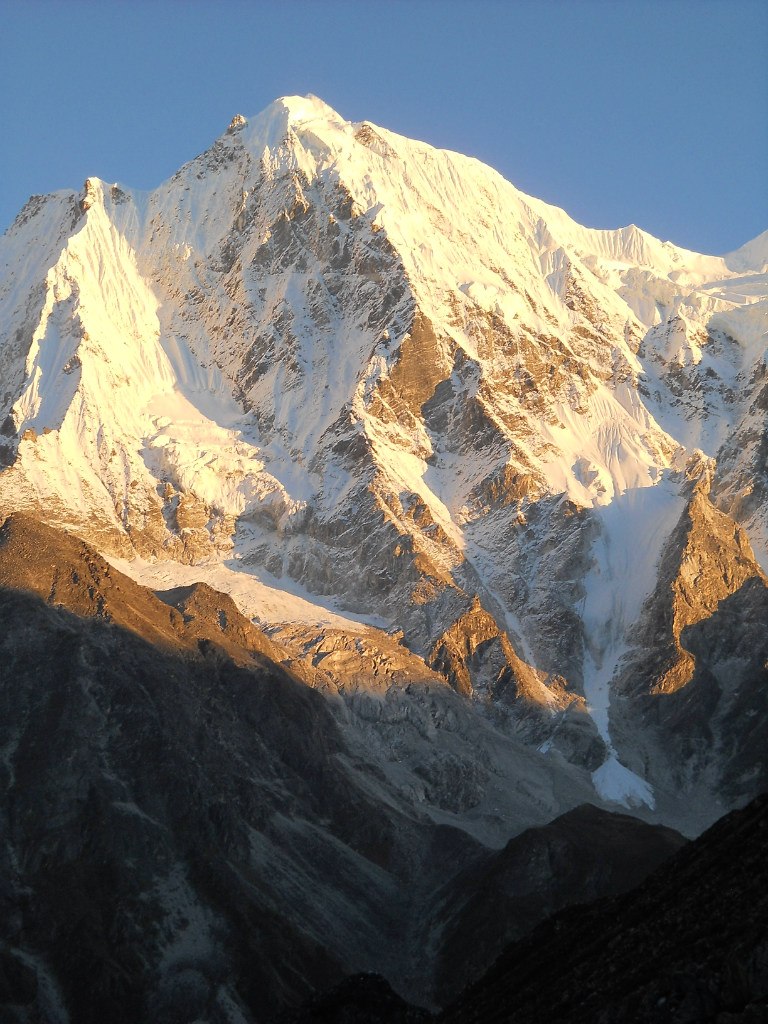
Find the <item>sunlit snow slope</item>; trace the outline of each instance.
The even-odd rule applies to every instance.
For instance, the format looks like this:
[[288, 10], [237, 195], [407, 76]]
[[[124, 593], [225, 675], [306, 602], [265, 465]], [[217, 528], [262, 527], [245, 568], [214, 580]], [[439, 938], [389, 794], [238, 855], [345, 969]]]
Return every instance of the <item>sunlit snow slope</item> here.
[[659, 796], [641, 759], [619, 751], [612, 735], [614, 678], [641, 658], [634, 640], [654, 594], [673, 593], [683, 547], [670, 541], [696, 495], [743, 529], [755, 579], [768, 564], [765, 459], [767, 235], [723, 258], [690, 253], [631, 226], [613, 231], [587, 230], [558, 209], [523, 194], [480, 162], [411, 141], [368, 123], [348, 123], [316, 97], [288, 97], [250, 121], [238, 116], [213, 146], [150, 194], [89, 178], [83, 191], [32, 198], [0, 242], [0, 423], [2, 427], [0, 510], [34, 509], [134, 564], [138, 578], [188, 581], [195, 565], [261, 620], [344, 624], [334, 614], [404, 629], [406, 643], [467, 695], [504, 704], [532, 742], [587, 767], [604, 798], [652, 806]]

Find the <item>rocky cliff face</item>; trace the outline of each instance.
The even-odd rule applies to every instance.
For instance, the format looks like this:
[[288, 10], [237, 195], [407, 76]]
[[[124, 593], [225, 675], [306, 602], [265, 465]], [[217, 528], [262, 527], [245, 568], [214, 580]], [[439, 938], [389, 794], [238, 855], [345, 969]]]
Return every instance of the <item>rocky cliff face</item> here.
[[768, 785], [765, 756], [760, 753], [766, 726], [763, 707], [768, 649], [764, 625], [768, 608], [768, 585], [743, 530], [713, 506], [700, 480], [669, 539], [655, 593], [646, 603], [635, 641], [621, 666], [616, 683], [617, 700], [613, 709], [616, 736], [633, 736], [635, 764], [652, 780], [663, 801], [687, 792], [694, 806], [737, 804]]

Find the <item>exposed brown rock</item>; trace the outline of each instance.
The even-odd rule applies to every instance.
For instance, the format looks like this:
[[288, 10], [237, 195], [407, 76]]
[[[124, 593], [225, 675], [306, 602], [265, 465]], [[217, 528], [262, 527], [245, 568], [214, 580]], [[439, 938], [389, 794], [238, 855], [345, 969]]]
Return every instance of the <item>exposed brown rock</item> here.
[[28, 515], [15, 513], [0, 528], [0, 586], [35, 594], [51, 605], [64, 607], [81, 616], [103, 619], [165, 649], [197, 655], [205, 643], [219, 649], [236, 664], [251, 664], [255, 655], [265, 655], [277, 664], [285, 657], [268, 638], [242, 615], [229, 597], [200, 584], [159, 597], [116, 570], [89, 545], [75, 537], [49, 527]]
[[493, 616], [482, 607], [479, 598], [475, 596], [469, 609], [442, 634], [426, 658], [428, 664], [443, 675], [457, 692], [467, 697], [478, 695], [498, 701], [511, 713], [520, 732], [537, 745], [556, 746], [568, 759], [596, 768], [604, 755], [604, 746], [587, 711], [584, 697], [570, 689], [564, 677], [553, 674], [547, 675], [531, 667], [517, 654], [507, 632], [501, 630]]
[[438, 338], [432, 325], [424, 315], [419, 313], [414, 319], [409, 332], [399, 346], [396, 359], [388, 377], [380, 382], [370, 412], [385, 422], [389, 420], [402, 424], [420, 421], [422, 405], [434, 394], [438, 385], [451, 374], [452, 362], [445, 341]]
[[755, 579], [766, 587], [768, 583], [756, 562], [746, 534], [733, 520], [713, 506], [704, 487], [698, 484], [662, 555], [659, 583], [646, 613], [646, 623], [638, 640], [648, 651], [647, 669], [634, 685], [628, 679], [626, 685], [635, 688], [642, 678], [651, 693], [672, 693], [691, 681], [696, 661], [681, 640], [684, 630], [711, 616], [723, 600], [738, 591], [748, 580]]
[[204, 528], [208, 523], [211, 516], [209, 508], [192, 493], [180, 493], [176, 510], [176, 520], [179, 530]]
[[611, 709], [612, 736], [626, 763], [652, 780], [661, 808], [677, 803], [694, 831], [716, 818], [719, 807], [742, 803], [768, 785], [768, 761], [764, 755], [768, 713], [765, 697], [768, 690], [768, 582], [753, 558], [751, 548], [741, 528], [711, 504], [704, 490], [698, 486], [663, 552], [658, 587], [647, 603], [634, 646], [621, 665]]
[[516, 504], [526, 499], [537, 496], [542, 485], [532, 474], [521, 471], [509, 464], [505, 464], [502, 468], [486, 479], [475, 489], [474, 497], [490, 509], [502, 506]]
[[532, 670], [523, 664], [513, 650], [506, 634], [502, 633], [493, 617], [481, 607], [479, 598], [475, 595], [469, 610], [460, 618], [438, 639], [427, 658], [427, 663], [442, 673], [456, 691], [469, 697], [473, 692], [472, 676], [469, 667], [480, 646], [487, 646], [490, 641], [496, 641], [503, 666], [493, 682], [499, 685], [501, 674], [505, 671], [512, 673], [519, 688], [534, 689], [534, 683], [538, 683]]

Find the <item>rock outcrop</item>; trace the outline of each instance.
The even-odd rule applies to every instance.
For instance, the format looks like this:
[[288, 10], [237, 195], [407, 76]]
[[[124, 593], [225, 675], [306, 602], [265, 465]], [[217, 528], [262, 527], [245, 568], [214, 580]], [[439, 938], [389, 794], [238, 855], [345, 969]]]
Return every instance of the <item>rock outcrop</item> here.
[[[758, 565], [744, 530], [712, 505], [705, 487], [698, 483], [662, 554], [657, 588], [646, 604], [633, 644], [616, 679], [612, 717], [613, 731], [629, 765], [651, 779], [664, 804], [687, 792], [693, 809], [701, 809], [698, 828], [721, 809], [741, 802], [768, 786], [768, 761], [760, 751], [768, 722], [764, 702], [768, 677], [765, 666], [768, 659], [768, 581]], [[692, 816], [688, 828], [697, 829], [697, 818]]]

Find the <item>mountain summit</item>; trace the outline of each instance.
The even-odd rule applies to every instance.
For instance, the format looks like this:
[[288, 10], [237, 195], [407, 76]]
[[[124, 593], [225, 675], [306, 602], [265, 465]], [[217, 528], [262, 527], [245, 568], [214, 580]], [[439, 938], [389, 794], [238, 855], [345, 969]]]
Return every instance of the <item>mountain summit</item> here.
[[[476, 160], [408, 140], [368, 122], [349, 123], [315, 96], [281, 98], [252, 120], [237, 116], [216, 143], [150, 194], [88, 178], [82, 191], [32, 197], [0, 242], [0, 423], [2, 431], [0, 513], [23, 511], [89, 540], [138, 581], [160, 589], [202, 580], [230, 594], [244, 613], [292, 636], [295, 649], [330, 628], [384, 649], [397, 634], [401, 652], [462, 695], [469, 712], [513, 735], [604, 800], [696, 830], [765, 783], [765, 763], [753, 764], [758, 732], [765, 724], [765, 642], [736, 644], [732, 621], [752, 637], [764, 620], [768, 532], [765, 459], [767, 283], [764, 235], [724, 258], [690, 253], [631, 226], [613, 231], [585, 229], [560, 210], [524, 194]], [[502, 840], [490, 788], [479, 782], [473, 814]], [[746, 722], [741, 743], [729, 731], [736, 720]]]

